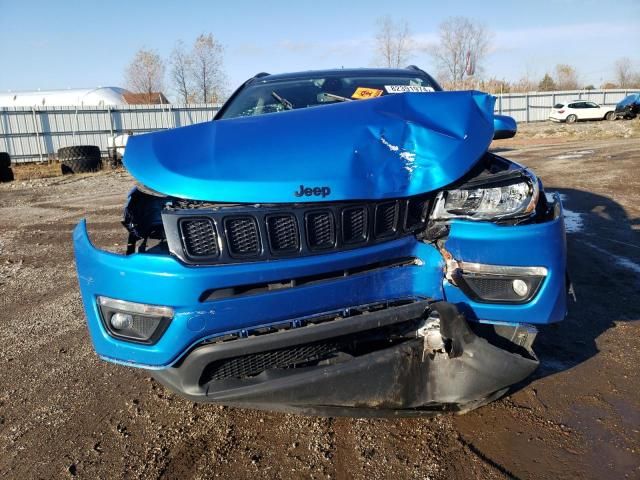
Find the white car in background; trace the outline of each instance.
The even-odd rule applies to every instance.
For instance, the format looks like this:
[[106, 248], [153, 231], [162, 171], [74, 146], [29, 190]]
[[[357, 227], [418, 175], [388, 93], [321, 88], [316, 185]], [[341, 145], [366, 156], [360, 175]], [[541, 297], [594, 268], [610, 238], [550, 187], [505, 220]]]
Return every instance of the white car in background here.
[[567, 102], [563, 102], [555, 104], [550, 113], [549, 120], [560, 122], [573, 123], [579, 120], [615, 120], [615, 106], [601, 106], [593, 102], [581, 100], [574, 100]]

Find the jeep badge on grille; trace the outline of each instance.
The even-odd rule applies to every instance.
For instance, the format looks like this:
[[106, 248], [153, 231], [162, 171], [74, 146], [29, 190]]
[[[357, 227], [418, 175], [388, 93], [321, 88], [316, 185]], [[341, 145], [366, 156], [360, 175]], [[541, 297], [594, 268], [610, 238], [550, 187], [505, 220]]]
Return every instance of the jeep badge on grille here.
[[301, 184], [298, 191], [295, 191], [294, 194], [296, 197], [309, 196], [319, 196], [323, 197], [323, 198], [331, 194], [331, 190], [328, 186], [314, 187], [306, 187]]

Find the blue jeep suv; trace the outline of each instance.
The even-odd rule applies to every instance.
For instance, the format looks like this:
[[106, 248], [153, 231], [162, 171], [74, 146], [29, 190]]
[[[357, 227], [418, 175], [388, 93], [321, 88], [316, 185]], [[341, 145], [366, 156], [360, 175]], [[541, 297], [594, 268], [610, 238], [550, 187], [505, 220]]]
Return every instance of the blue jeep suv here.
[[129, 235], [126, 255], [102, 251], [92, 246], [84, 219], [73, 231], [76, 265], [88, 326], [96, 352], [105, 360], [144, 369], [165, 386], [194, 401], [321, 415], [421, 415], [473, 409], [498, 397], [535, 370], [539, 362], [532, 348], [538, 326], [562, 320], [566, 311], [565, 234], [560, 199], [545, 195], [541, 181], [528, 169], [488, 151], [492, 139], [515, 135], [514, 119], [494, 115], [494, 97], [475, 91], [444, 92], [431, 76], [414, 66], [403, 69], [347, 69], [272, 75], [259, 73], [236, 90], [211, 122], [131, 137], [123, 160], [137, 184], [128, 195], [123, 222]]
[[640, 112], [640, 93], [635, 93], [627, 96], [617, 104], [615, 109], [615, 113], [618, 118], [628, 119], [632, 119], [636, 117]]

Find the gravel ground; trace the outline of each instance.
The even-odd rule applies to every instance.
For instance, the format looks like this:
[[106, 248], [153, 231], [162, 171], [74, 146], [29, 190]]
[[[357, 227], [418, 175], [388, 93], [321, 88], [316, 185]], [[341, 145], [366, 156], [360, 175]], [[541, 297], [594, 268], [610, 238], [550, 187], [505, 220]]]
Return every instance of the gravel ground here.
[[[519, 138], [496, 144], [504, 155], [534, 168], [551, 191], [561, 191], [567, 208], [569, 263], [578, 298], [566, 322], [543, 329], [535, 345], [543, 363], [537, 373], [507, 397], [463, 416], [444, 416], [433, 419], [370, 419], [316, 418], [192, 404], [167, 391], [140, 371], [104, 363], [95, 358], [87, 333], [75, 277], [70, 231], [81, 217], [87, 217], [94, 240], [100, 246], [120, 250], [125, 239], [118, 217], [132, 179], [123, 171], [0, 184], [0, 440], [0, 477], [5, 478], [281, 478], [405, 478], [428, 479], [509, 478], [640, 478], [640, 378], [636, 371], [640, 353], [640, 137], [614, 132], [601, 141], [587, 131], [595, 124], [522, 126]], [[552, 136], [542, 143], [535, 130], [547, 127], [559, 132], [565, 127], [586, 130], [578, 136]], [[637, 128], [637, 122], [610, 122], [605, 128]]]
[[524, 145], [545, 144], [572, 141], [603, 139], [617, 139], [636, 138], [640, 137], [640, 117], [633, 120], [599, 121], [583, 121], [572, 124], [558, 123], [550, 121], [518, 124], [518, 135], [512, 139], [497, 142], [501, 145]]

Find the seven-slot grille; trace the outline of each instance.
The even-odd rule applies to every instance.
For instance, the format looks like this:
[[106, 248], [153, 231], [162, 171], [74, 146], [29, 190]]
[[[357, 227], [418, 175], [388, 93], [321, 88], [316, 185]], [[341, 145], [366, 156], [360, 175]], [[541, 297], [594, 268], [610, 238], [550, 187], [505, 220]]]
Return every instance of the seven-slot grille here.
[[329, 203], [293, 204], [269, 206], [259, 205], [237, 205], [225, 207], [214, 207], [207, 205], [197, 208], [165, 210], [162, 214], [170, 250], [185, 262], [198, 264], [227, 263], [316, 254], [350, 249], [392, 240], [411, 233], [425, 225], [429, 199], [423, 196], [409, 199], [359, 203]]

